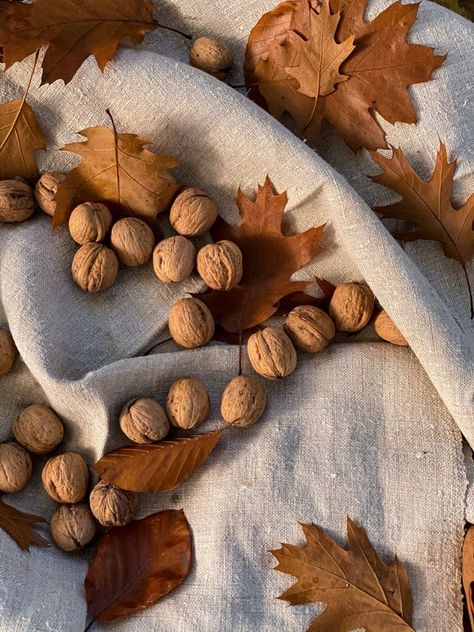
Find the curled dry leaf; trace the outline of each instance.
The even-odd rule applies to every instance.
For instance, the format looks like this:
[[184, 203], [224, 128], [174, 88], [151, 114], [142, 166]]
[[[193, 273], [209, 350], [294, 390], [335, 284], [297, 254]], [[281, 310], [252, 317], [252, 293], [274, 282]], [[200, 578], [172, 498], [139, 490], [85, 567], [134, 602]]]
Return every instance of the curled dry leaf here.
[[183, 511], [168, 510], [134, 521], [123, 527], [112, 528], [99, 542], [97, 554], [91, 562], [85, 582], [85, 589], [89, 615], [92, 620], [87, 629], [91, 627], [93, 621], [108, 622], [127, 615], [152, 605], [183, 583], [190, 571], [192, 559], [192, 535], [190, 526]]
[[463, 547], [462, 562], [462, 578], [467, 610], [471, 627], [471, 632], [474, 632], [474, 595], [473, 591], [474, 587], [474, 526], [470, 525], [466, 533]]
[[41, 547], [48, 547], [49, 543], [35, 531], [35, 525], [39, 523], [46, 523], [46, 519], [30, 514], [24, 513], [7, 504], [0, 498], [0, 527], [8, 533], [15, 541], [22, 550], [29, 550], [30, 545], [35, 545]]
[[153, 445], [138, 445], [118, 449], [107, 454], [98, 461], [94, 468], [95, 472], [104, 480], [125, 490], [137, 492], [158, 492], [172, 490], [190, 477], [210, 455], [221, 438], [222, 430], [174, 440], [167, 440]]

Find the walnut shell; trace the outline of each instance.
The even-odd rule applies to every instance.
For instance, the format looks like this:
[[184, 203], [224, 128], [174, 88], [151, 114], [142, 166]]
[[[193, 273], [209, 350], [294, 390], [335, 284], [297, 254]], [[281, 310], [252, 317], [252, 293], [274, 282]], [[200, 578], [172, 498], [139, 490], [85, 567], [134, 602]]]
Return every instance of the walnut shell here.
[[240, 248], [234, 243], [230, 241], [224, 240], [213, 244], [209, 244], [203, 247], [199, 252], [197, 258], [197, 268], [200, 275], [204, 282], [211, 288], [215, 290], [226, 291], [230, 290], [240, 282], [243, 272], [243, 267], [242, 254]]
[[202, 36], [194, 40], [191, 47], [189, 56], [190, 64], [218, 78], [224, 78], [225, 72], [233, 65], [233, 56], [229, 47], [223, 42], [212, 37]]
[[44, 212], [51, 216], [53, 216], [56, 210], [56, 203], [54, 199], [58, 190], [59, 186], [66, 176], [63, 174], [56, 172], [44, 172], [41, 176], [36, 185], [34, 193], [37, 204]]
[[296, 351], [290, 339], [285, 332], [280, 329], [273, 327], [266, 327], [266, 328], [253, 334], [248, 340], [247, 349], [249, 358], [253, 368], [257, 373], [269, 379], [275, 379], [284, 377], [289, 375], [295, 370], [297, 363], [297, 358]]
[[224, 390], [221, 401], [221, 414], [225, 422], [231, 425], [242, 427], [247, 427], [256, 423], [262, 415], [266, 407], [267, 397], [264, 387], [250, 376], [241, 375], [231, 380]]
[[82, 549], [90, 543], [94, 537], [96, 532], [96, 525], [90, 508], [84, 504], [77, 504], [73, 505], [61, 505], [51, 517], [50, 526], [50, 532], [57, 546], [68, 553]]
[[142, 444], [152, 443], [164, 439], [167, 435], [170, 429], [170, 425], [163, 408], [157, 401], [147, 398], [137, 398], [128, 402], [124, 407], [120, 415], [120, 426], [124, 434], [135, 443]]
[[9, 373], [10, 373], [14, 365], [17, 355], [17, 350], [10, 332], [0, 328], [0, 377], [3, 377]]
[[196, 250], [192, 242], [182, 236], [178, 235], [161, 241], [156, 247], [153, 254], [153, 265], [156, 276], [164, 283], [180, 282], [185, 280], [192, 272], [194, 267], [196, 255]]
[[214, 334], [215, 326], [213, 317], [207, 306], [201, 300], [194, 298], [183, 298], [176, 302], [170, 310], [168, 324], [171, 335], [177, 344], [185, 348], [191, 349], [203, 346], [209, 342]]
[[338, 331], [347, 332], [357, 332], [363, 329], [369, 322], [374, 309], [375, 298], [369, 287], [364, 283], [344, 283], [337, 287], [330, 302], [329, 313], [333, 320]]
[[406, 347], [409, 346], [407, 341], [396, 325], [388, 315], [385, 310], [381, 310], [375, 319], [374, 324], [376, 332], [380, 338], [395, 345]]
[[207, 419], [210, 411], [210, 402], [208, 393], [206, 388], [200, 380], [192, 378], [183, 378], [174, 382], [170, 388], [167, 397], [166, 406], [169, 419], [172, 425], [179, 428], [190, 429], [197, 427]]
[[86, 202], [75, 207], [70, 216], [69, 221], [69, 231], [73, 240], [81, 246], [89, 242], [102, 242], [111, 228], [113, 220], [110, 210], [104, 204], [98, 203]]
[[58, 416], [48, 407], [40, 405], [31, 405], [23, 410], [13, 425], [12, 430], [16, 440], [20, 444], [33, 454], [45, 454], [50, 452], [56, 448], [62, 441], [64, 437], [64, 428], [62, 423]]
[[18, 223], [27, 220], [34, 212], [34, 201], [33, 192], [30, 186], [25, 182], [14, 180], [5, 180], [0, 182], [0, 222], [11, 223]]
[[14, 442], [0, 444], [0, 492], [11, 493], [16, 493], [24, 489], [27, 485], [31, 478], [32, 472], [32, 463], [31, 458], [27, 451], [21, 446]]
[[175, 200], [170, 210], [170, 221], [171, 225], [178, 234], [190, 237], [200, 236], [210, 229], [217, 219], [218, 214], [218, 210], [214, 202], [206, 192], [196, 188], [188, 188], [183, 191]]
[[76, 453], [68, 452], [49, 459], [44, 467], [42, 471], [42, 480], [46, 491], [51, 498], [57, 502], [75, 504], [81, 502], [84, 498], [87, 492], [89, 477], [89, 471], [87, 465], [82, 456]]
[[138, 494], [131, 492], [122, 490], [115, 486], [107, 483], [104, 481], [99, 481], [90, 494], [90, 506], [93, 514], [100, 524], [106, 527], [112, 527], [123, 526], [127, 524], [131, 521], [138, 510]]
[[111, 244], [122, 264], [129, 267], [134, 267], [143, 265], [149, 261], [152, 255], [155, 243], [155, 237], [153, 232], [149, 226], [143, 221], [137, 218], [125, 218], [115, 223], [112, 229], [111, 236]]
[[94, 293], [109, 289], [114, 283], [118, 274], [119, 265], [117, 257], [113, 251], [102, 244], [92, 242], [83, 245], [76, 253], [74, 257], [71, 270], [73, 278], [77, 285], [83, 290], [87, 292]]
[[287, 317], [284, 324], [284, 329], [296, 347], [306, 352], [315, 353], [322, 351], [331, 341], [334, 337], [336, 332], [334, 323], [330, 317], [322, 310], [316, 307], [308, 305], [303, 305], [297, 307], [290, 312]]

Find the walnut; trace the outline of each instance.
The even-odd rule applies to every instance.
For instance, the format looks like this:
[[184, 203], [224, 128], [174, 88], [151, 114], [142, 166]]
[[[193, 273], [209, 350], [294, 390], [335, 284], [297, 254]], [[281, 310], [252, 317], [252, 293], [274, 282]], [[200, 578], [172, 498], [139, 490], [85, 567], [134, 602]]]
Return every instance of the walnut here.
[[233, 56], [231, 50], [224, 42], [208, 36], [204, 36], [195, 39], [191, 47], [189, 57], [191, 65], [200, 69], [220, 79], [225, 78], [225, 72], [233, 65]]
[[192, 378], [183, 378], [174, 382], [171, 386], [168, 392], [166, 406], [169, 419], [173, 426], [185, 429], [191, 429], [196, 427], [203, 423], [208, 417], [210, 410], [210, 402], [208, 393], [205, 386], [200, 380]]
[[0, 444], [0, 492], [11, 493], [16, 493], [22, 490], [27, 486], [32, 474], [32, 463], [31, 458], [27, 451], [21, 446], [14, 442]]
[[369, 322], [373, 312], [375, 300], [373, 293], [365, 283], [344, 283], [337, 287], [331, 300], [329, 308], [329, 312], [336, 326], [337, 330], [344, 332], [357, 332], [363, 329]]
[[73, 240], [81, 246], [89, 242], [102, 242], [111, 228], [113, 220], [110, 210], [104, 204], [98, 203], [86, 202], [74, 208], [69, 219], [69, 231]]
[[262, 415], [266, 407], [267, 397], [264, 387], [250, 376], [241, 375], [231, 380], [224, 390], [221, 401], [221, 414], [225, 422], [231, 425], [242, 427], [247, 427], [256, 423]]
[[203, 346], [209, 342], [214, 334], [215, 327], [213, 317], [207, 306], [203, 302], [198, 299], [192, 298], [183, 298], [176, 302], [170, 310], [168, 324], [171, 335], [177, 344], [185, 348], [191, 349]]
[[0, 222], [11, 223], [16, 223], [26, 221], [34, 212], [34, 203], [33, 192], [31, 188], [26, 182], [14, 180], [5, 180], [0, 182]]
[[68, 553], [82, 549], [90, 543], [94, 537], [96, 532], [96, 524], [89, 507], [84, 504], [76, 504], [72, 505], [61, 505], [51, 518], [50, 525], [51, 534], [57, 546]]
[[407, 347], [408, 343], [403, 335], [393, 321], [388, 315], [385, 310], [381, 310], [375, 319], [374, 324], [376, 332], [380, 338], [395, 345]]
[[48, 407], [40, 405], [31, 405], [23, 410], [18, 418], [15, 422], [12, 429], [16, 440], [31, 453], [36, 454], [45, 454], [50, 452], [56, 448], [62, 441], [64, 437], [64, 428], [62, 423], [58, 416]]
[[107, 483], [104, 481], [99, 481], [90, 494], [90, 506], [93, 514], [100, 524], [106, 527], [124, 526], [131, 521], [138, 510], [138, 494], [131, 492], [122, 490], [115, 486]]
[[218, 215], [218, 211], [216, 205], [206, 192], [196, 188], [187, 188], [175, 200], [170, 211], [170, 221], [171, 225], [178, 234], [190, 237], [200, 236], [210, 229], [216, 220]]
[[54, 215], [56, 208], [56, 203], [54, 199], [58, 190], [59, 186], [66, 176], [63, 174], [55, 172], [47, 172], [42, 174], [36, 185], [34, 193], [37, 204], [44, 212], [51, 216]]
[[89, 477], [89, 473], [87, 465], [82, 456], [76, 453], [68, 452], [49, 459], [44, 467], [42, 471], [42, 480], [46, 491], [51, 498], [57, 502], [62, 503], [69, 503], [73, 504], [81, 502], [84, 498], [87, 492]]
[[155, 242], [155, 237], [151, 228], [143, 221], [137, 218], [125, 218], [115, 223], [112, 229], [111, 238], [111, 244], [115, 251], [121, 263], [126, 266], [134, 267], [143, 265], [149, 261], [152, 255]]
[[284, 329], [291, 339], [297, 348], [307, 352], [314, 353], [321, 351], [329, 344], [336, 334], [334, 322], [324, 311], [316, 307], [308, 305], [303, 305], [297, 307], [290, 312], [287, 317], [284, 324]]
[[167, 435], [170, 429], [170, 425], [163, 408], [157, 401], [147, 398], [137, 398], [128, 402], [124, 407], [120, 415], [120, 426], [124, 434], [135, 443], [142, 444], [152, 443], [164, 439]]
[[242, 254], [239, 247], [231, 241], [224, 240], [219, 242], [205, 246], [199, 252], [197, 258], [197, 268], [200, 275], [204, 282], [211, 288], [215, 290], [227, 291], [233, 288], [240, 282], [243, 272]]
[[17, 354], [17, 350], [10, 332], [0, 328], [0, 377], [7, 375], [12, 369], [16, 359]]
[[194, 246], [191, 241], [182, 236], [174, 236], [160, 242], [156, 247], [153, 254], [153, 265], [155, 273], [160, 280], [165, 283], [180, 282], [186, 279], [193, 271], [196, 255], [196, 251]]
[[114, 252], [109, 248], [98, 243], [91, 242], [83, 245], [76, 253], [74, 257], [71, 270], [73, 278], [77, 285], [83, 290], [91, 293], [95, 293], [110, 288], [114, 283], [117, 277], [119, 267], [118, 260]]
[[275, 379], [287, 376], [295, 370], [297, 362], [296, 351], [289, 337], [280, 329], [273, 327], [266, 327], [266, 328], [253, 334], [248, 340], [247, 349], [249, 358], [253, 368], [259, 374], [269, 379]]

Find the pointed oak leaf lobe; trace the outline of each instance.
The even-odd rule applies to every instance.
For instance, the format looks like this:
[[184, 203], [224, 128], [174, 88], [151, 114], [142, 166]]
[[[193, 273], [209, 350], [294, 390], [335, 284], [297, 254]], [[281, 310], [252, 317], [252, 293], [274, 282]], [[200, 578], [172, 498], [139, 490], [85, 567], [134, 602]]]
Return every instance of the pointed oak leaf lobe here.
[[49, 543], [35, 531], [35, 525], [39, 523], [46, 523], [46, 520], [38, 516], [21, 512], [21, 511], [7, 504], [0, 498], [0, 527], [11, 536], [22, 550], [29, 550], [30, 545], [35, 545], [41, 547], [48, 547]]

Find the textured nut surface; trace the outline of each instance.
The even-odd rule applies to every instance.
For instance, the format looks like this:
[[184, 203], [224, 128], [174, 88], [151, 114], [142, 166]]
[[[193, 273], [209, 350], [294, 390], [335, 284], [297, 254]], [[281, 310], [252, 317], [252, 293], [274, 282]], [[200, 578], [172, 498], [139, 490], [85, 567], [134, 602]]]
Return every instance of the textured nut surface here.
[[157, 401], [147, 398], [137, 398], [128, 402], [124, 407], [120, 415], [120, 426], [124, 434], [130, 439], [136, 443], [143, 444], [151, 443], [164, 439], [167, 435], [170, 429], [170, 425], [163, 408]]
[[269, 327], [257, 332], [250, 337], [247, 345], [248, 355], [253, 368], [257, 373], [269, 379], [275, 379], [287, 376], [295, 370], [297, 362], [296, 351], [290, 339], [285, 332], [280, 329], [273, 327]]
[[121, 263], [126, 266], [133, 267], [143, 265], [149, 261], [152, 255], [155, 242], [155, 237], [153, 232], [149, 226], [143, 221], [137, 218], [125, 218], [115, 223], [112, 229], [111, 236], [111, 243]]
[[114, 252], [109, 248], [98, 243], [87, 243], [80, 247], [74, 257], [71, 270], [73, 278], [77, 285], [83, 290], [91, 293], [95, 293], [110, 288], [116, 280], [119, 267], [118, 260]]
[[224, 76], [224, 71], [228, 70], [232, 65], [233, 61], [233, 56], [229, 47], [223, 41], [207, 36], [203, 36], [195, 39], [191, 46], [189, 59], [191, 65], [220, 78]]
[[36, 454], [45, 454], [55, 449], [62, 441], [64, 437], [64, 428], [62, 423], [58, 416], [48, 407], [40, 405], [31, 405], [23, 410], [13, 425], [12, 429], [16, 440], [20, 444], [30, 452]]
[[0, 182], [0, 222], [11, 223], [23, 222], [33, 214], [34, 210], [34, 201], [33, 192], [30, 186], [26, 183], [14, 180], [5, 180]]
[[247, 427], [257, 422], [262, 415], [265, 409], [267, 401], [267, 396], [264, 387], [250, 376], [241, 375], [231, 380], [224, 390], [221, 401], [221, 415], [226, 423], [240, 427]]
[[32, 463], [31, 458], [27, 451], [21, 446], [14, 442], [0, 444], [0, 491], [7, 493], [15, 493], [24, 489], [30, 480], [32, 473]]
[[12, 370], [17, 354], [17, 350], [10, 332], [0, 328], [0, 377], [7, 375]]
[[210, 402], [208, 393], [206, 388], [200, 380], [192, 378], [183, 378], [174, 382], [171, 386], [168, 392], [166, 406], [169, 419], [173, 426], [185, 429], [191, 429], [196, 427], [203, 423], [208, 417], [210, 409]]
[[243, 267], [242, 254], [239, 247], [234, 243], [228, 240], [224, 240], [213, 244], [209, 244], [203, 247], [199, 252], [197, 258], [197, 268], [200, 275], [204, 282], [212, 289], [223, 291], [227, 291], [234, 287], [240, 282], [243, 272]]
[[56, 208], [56, 203], [54, 199], [59, 187], [60, 183], [65, 179], [66, 175], [56, 172], [44, 172], [41, 176], [36, 185], [34, 193], [38, 206], [46, 213], [52, 217], [54, 215]]
[[67, 552], [77, 551], [85, 547], [94, 538], [96, 531], [96, 525], [90, 508], [84, 504], [76, 504], [74, 505], [61, 505], [51, 517], [50, 526], [50, 532], [57, 546], [61, 549]]
[[102, 242], [105, 238], [112, 225], [113, 219], [110, 211], [104, 204], [98, 203], [87, 202], [77, 206], [72, 212], [69, 219], [69, 231], [74, 241], [80, 245], [90, 242]]
[[337, 330], [345, 332], [356, 332], [362, 330], [369, 322], [374, 309], [375, 299], [373, 294], [369, 287], [363, 283], [345, 283], [337, 286], [330, 303], [329, 312], [336, 326]]
[[127, 524], [131, 521], [138, 510], [138, 494], [133, 492], [125, 491], [103, 481], [99, 481], [92, 491], [90, 497], [90, 506], [93, 514], [99, 523], [106, 527], [123, 526]]
[[171, 225], [177, 233], [188, 237], [201, 235], [210, 229], [216, 220], [218, 215], [218, 211], [216, 205], [206, 192], [196, 188], [187, 188], [175, 200], [170, 210], [170, 221]]
[[407, 347], [409, 346], [405, 338], [393, 321], [388, 315], [385, 310], [381, 310], [375, 319], [374, 324], [376, 332], [380, 338], [395, 345]]
[[156, 276], [162, 281], [166, 283], [179, 282], [184, 281], [192, 272], [195, 264], [196, 252], [195, 248], [191, 241], [182, 236], [178, 235], [161, 241], [156, 247], [153, 254], [153, 266]]
[[215, 326], [213, 317], [206, 305], [198, 299], [192, 298], [183, 298], [176, 302], [170, 310], [168, 323], [170, 332], [172, 337], [176, 343], [185, 348], [196, 348], [207, 344], [211, 339], [214, 333]]
[[74, 504], [83, 500], [86, 494], [89, 478], [89, 473], [87, 465], [83, 458], [79, 454], [68, 452], [49, 459], [44, 467], [42, 471], [42, 480], [46, 491], [51, 498], [57, 502]]
[[290, 312], [287, 317], [284, 324], [284, 329], [294, 344], [297, 348], [307, 352], [314, 353], [321, 351], [329, 344], [334, 337], [336, 332], [334, 323], [331, 318], [322, 310], [316, 307], [303, 305], [297, 307]]

